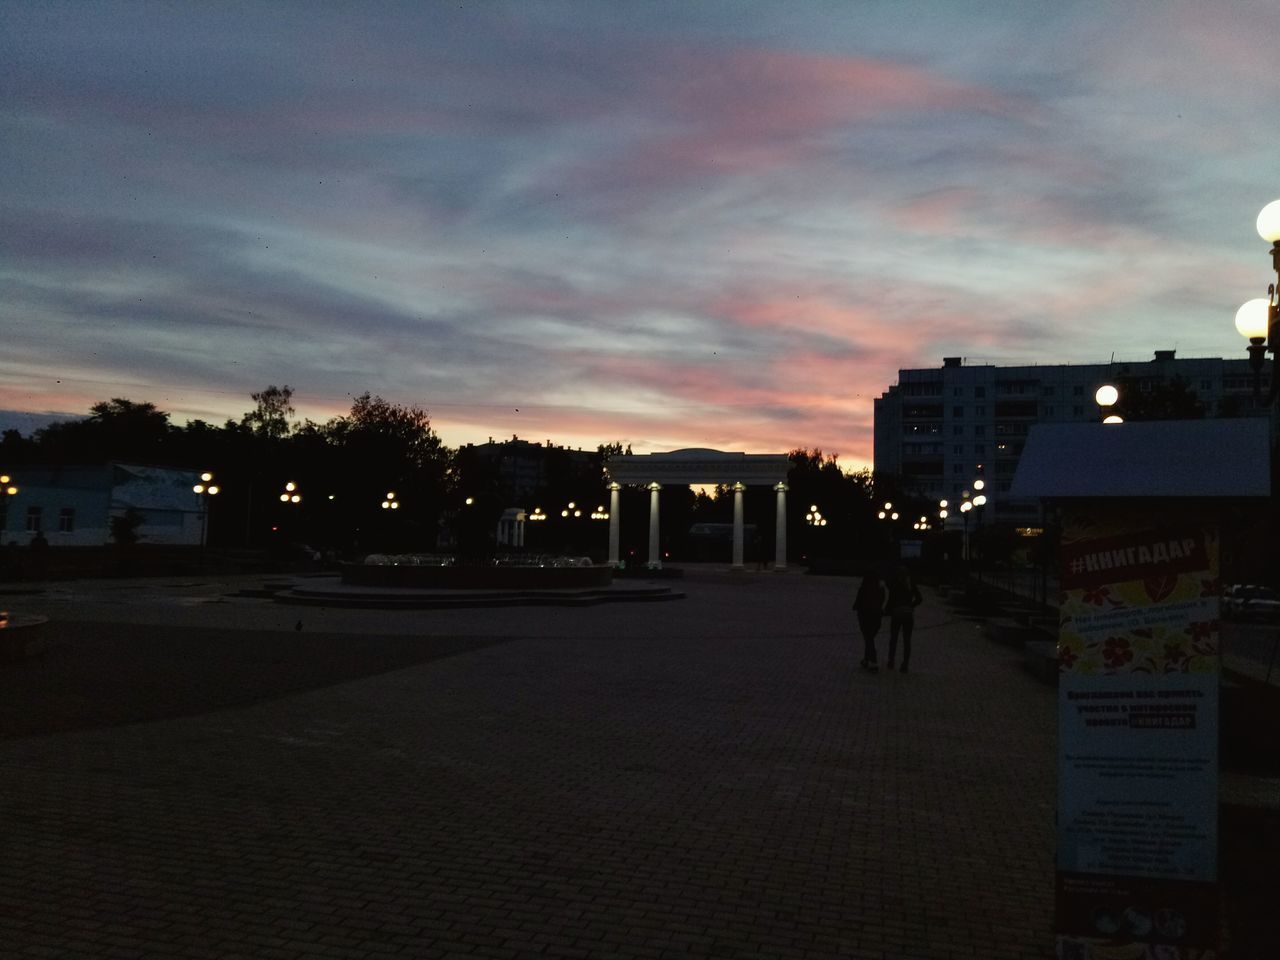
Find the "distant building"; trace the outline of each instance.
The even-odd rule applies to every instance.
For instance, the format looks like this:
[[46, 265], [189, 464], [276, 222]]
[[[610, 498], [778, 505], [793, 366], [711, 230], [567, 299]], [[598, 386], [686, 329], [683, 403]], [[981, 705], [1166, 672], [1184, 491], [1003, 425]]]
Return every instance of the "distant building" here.
[[12, 469], [13, 482], [20, 491], [14, 496], [4, 497], [0, 509], [0, 537], [6, 543], [28, 544], [40, 531], [51, 546], [90, 546], [110, 543], [110, 519], [134, 509], [143, 520], [136, 532], [141, 544], [201, 544], [202, 499], [191, 489], [198, 481], [198, 471], [118, 463], [94, 466], [52, 466], [30, 465]]
[[[1179, 377], [1205, 406], [1207, 417], [1229, 412], [1236, 415], [1265, 416], [1265, 401], [1253, 398], [1253, 375], [1247, 359], [1196, 358], [1176, 359], [1174, 350], [1159, 350], [1151, 361], [1072, 365], [1010, 366], [967, 364], [960, 357], [945, 358], [941, 368], [899, 370], [898, 382], [874, 402], [874, 473], [898, 476], [907, 488], [931, 499], [957, 500], [981, 469], [987, 484], [986, 522], [1035, 523], [1040, 504], [1034, 499], [1015, 499], [1007, 496], [1030, 427], [1036, 423], [1100, 421], [1102, 415], [1093, 395], [1101, 384], [1124, 384], [1124, 389], [1148, 392]], [[1264, 398], [1268, 384], [1264, 373]]]
[[545, 444], [533, 442], [514, 436], [509, 440], [495, 441], [491, 438], [484, 444], [467, 444], [458, 452], [463, 463], [469, 460], [486, 466], [494, 475], [502, 494], [514, 502], [531, 495], [548, 484], [555, 477], [553, 459], [562, 458], [574, 467], [587, 468], [596, 453], [556, 446], [548, 439]]

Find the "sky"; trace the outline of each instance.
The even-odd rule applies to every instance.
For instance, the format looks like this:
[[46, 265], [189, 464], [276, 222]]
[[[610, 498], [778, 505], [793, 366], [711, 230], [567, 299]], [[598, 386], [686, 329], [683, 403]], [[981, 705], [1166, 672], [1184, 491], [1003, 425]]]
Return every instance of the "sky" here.
[[945, 355], [981, 362], [1051, 363], [1149, 359], [1156, 348], [1188, 356], [1245, 356], [1233, 312], [1275, 278], [1254, 218], [1280, 191], [1280, 98], [1269, 54], [1280, 31], [1280, 4], [1247, 0], [1143, 3], [809, 2], [98, 3], [0, 2], [0, 419], [24, 429], [115, 396], [155, 403], [176, 421], [238, 419], [267, 384], [290, 384], [299, 416], [324, 422], [365, 391], [424, 408], [448, 445], [514, 436], [586, 447], [618, 439], [639, 453], [693, 446], [766, 453], [819, 446], [853, 468], [871, 461], [873, 403], [903, 368], [940, 366]]

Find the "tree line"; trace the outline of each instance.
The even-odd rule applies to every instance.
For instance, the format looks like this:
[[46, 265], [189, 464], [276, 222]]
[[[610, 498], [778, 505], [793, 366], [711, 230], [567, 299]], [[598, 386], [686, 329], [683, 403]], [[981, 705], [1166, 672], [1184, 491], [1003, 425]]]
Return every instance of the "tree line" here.
[[[348, 412], [321, 423], [295, 419], [292, 387], [272, 385], [251, 395], [253, 406], [240, 417], [218, 425], [197, 419], [178, 425], [152, 403], [115, 398], [94, 404], [86, 418], [52, 423], [26, 437], [10, 429], [0, 440], [0, 466], [19, 476], [23, 465], [95, 464], [114, 461], [170, 467], [211, 474], [219, 494], [209, 498], [208, 541], [211, 546], [286, 549], [299, 543], [335, 555], [441, 549], [483, 553], [492, 549], [493, 532], [504, 508], [541, 506], [550, 518], [543, 524], [526, 524], [526, 545], [531, 549], [602, 554], [607, 544], [607, 525], [584, 519], [608, 501], [605, 470], [609, 458], [631, 452], [618, 442], [604, 443], [586, 454], [547, 446], [539, 488], [518, 499], [493, 460], [478, 456], [474, 447], [451, 448], [434, 432], [428, 412], [418, 406], [395, 404], [368, 392], [354, 398]], [[874, 540], [882, 535], [873, 518], [871, 473], [844, 471], [836, 455], [798, 447], [790, 452], [789, 551], [794, 560], [848, 552], [849, 539]], [[664, 549], [675, 558], [690, 556], [689, 531], [695, 523], [730, 523], [733, 496], [726, 488], [701, 493], [674, 487], [663, 492]], [[622, 530], [624, 553], [647, 555], [647, 493], [623, 491]], [[763, 488], [747, 492], [747, 519], [760, 532], [754, 550], [763, 557], [773, 558], [774, 493]], [[571, 502], [582, 505], [584, 518], [560, 517], [560, 508]], [[817, 505], [827, 525], [809, 525], [804, 518]]]

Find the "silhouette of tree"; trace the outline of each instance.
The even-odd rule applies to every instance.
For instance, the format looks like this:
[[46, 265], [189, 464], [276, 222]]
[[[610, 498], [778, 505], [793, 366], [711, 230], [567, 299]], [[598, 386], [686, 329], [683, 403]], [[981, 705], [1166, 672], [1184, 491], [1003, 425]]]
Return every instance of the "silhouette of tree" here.
[[[324, 437], [327, 481], [337, 492], [346, 521], [362, 529], [364, 542], [374, 538], [389, 546], [411, 545], [414, 549], [429, 549], [434, 543], [437, 518], [457, 475], [453, 469], [454, 454], [431, 428], [428, 412], [418, 407], [393, 404], [366, 392], [354, 400], [349, 415], [332, 419], [322, 427], [303, 430], [295, 440], [299, 446], [310, 443], [313, 434]], [[395, 491], [404, 506], [396, 511], [380, 511], [380, 502], [388, 491]]]
[[115, 398], [92, 405], [89, 416], [83, 420], [56, 422], [36, 431], [34, 438], [41, 459], [53, 462], [100, 462], [108, 460], [133, 460], [149, 463], [157, 462], [164, 457], [171, 432], [167, 414], [148, 402], [138, 403], [122, 398]]
[[262, 391], [250, 394], [255, 403], [255, 409], [246, 413], [241, 422], [258, 436], [273, 439], [278, 439], [287, 436], [291, 430], [290, 419], [295, 411], [291, 401], [293, 390], [287, 385], [280, 387], [271, 385]]

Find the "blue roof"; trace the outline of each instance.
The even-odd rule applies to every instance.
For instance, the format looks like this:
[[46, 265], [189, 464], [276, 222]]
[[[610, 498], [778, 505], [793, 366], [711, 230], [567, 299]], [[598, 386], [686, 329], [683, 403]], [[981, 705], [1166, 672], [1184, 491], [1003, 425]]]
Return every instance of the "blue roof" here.
[[1269, 441], [1270, 423], [1268, 418], [1187, 420], [1130, 422], [1118, 424], [1086, 423], [1037, 424], [1031, 428], [1008, 497], [1016, 498], [1223, 497], [1267, 497], [1270, 493]]

